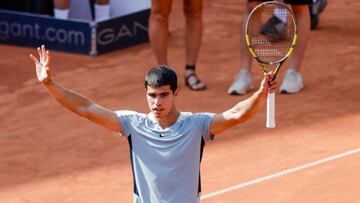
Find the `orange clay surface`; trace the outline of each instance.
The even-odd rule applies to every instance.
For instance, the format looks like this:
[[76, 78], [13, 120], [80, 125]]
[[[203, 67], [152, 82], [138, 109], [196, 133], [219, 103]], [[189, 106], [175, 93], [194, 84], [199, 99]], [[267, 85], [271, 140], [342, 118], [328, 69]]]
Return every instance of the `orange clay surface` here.
[[[206, 146], [202, 163], [202, 191], [203, 195], [344, 152], [360, 148], [360, 81], [359, 74], [360, 54], [360, 0], [328, 1], [328, 5], [321, 17], [320, 27], [311, 33], [302, 68], [305, 86], [302, 92], [292, 95], [277, 95], [277, 129], [265, 129], [265, 108], [251, 120], [228, 131]], [[28, 55], [35, 52], [34, 48], [0, 45], [1, 54], [0, 63], [0, 203], [97, 203], [132, 202], [132, 178], [127, 141], [116, 134], [82, 119], [60, 106], [37, 81], [34, 66]], [[174, 1], [171, 23], [171, 37], [169, 43], [169, 62], [178, 72], [181, 91], [177, 102], [178, 110], [199, 112], [208, 111], [220, 113], [249, 96], [229, 96], [226, 92], [239, 68], [240, 23], [245, 1], [233, 0], [204, 0], [204, 28], [202, 48], [198, 64], [198, 74], [210, 87], [205, 92], [194, 92], [187, 89], [183, 82], [184, 50], [184, 23], [180, 1]], [[124, 109], [148, 112], [143, 85], [143, 77], [147, 69], [156, 63], [150, 45], [145, 44], [95, 57], [52, 51], [53, 60], [51, 66], [53, 77], [65, 86], [72, 89], [113, 110]], [[205, 199], [203, 202], [234, 202], [300, 203], [309, 202], [360, 203], [360, 152], [348, 156], [232, 191]], [[254, 83], [258, 86], [262, 75], [255, 62], [253, 66]], [[286, 64], [278, 77], [282, 80]]]

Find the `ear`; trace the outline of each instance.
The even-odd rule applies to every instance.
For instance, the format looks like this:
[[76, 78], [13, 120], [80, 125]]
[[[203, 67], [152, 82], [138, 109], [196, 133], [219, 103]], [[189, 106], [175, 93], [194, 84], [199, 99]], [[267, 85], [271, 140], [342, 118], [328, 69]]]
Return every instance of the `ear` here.
[[175, 90], [174, 95], [175, 96], [177, 96], [179, 94], [180, 88], [179, 87]]

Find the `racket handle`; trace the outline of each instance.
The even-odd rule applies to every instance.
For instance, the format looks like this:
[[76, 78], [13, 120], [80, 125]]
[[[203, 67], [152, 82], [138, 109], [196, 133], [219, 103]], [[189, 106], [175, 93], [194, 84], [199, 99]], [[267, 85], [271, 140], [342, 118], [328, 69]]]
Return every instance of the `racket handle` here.
[[266, 127], [269, 128], [275, 128], [275, 93], [268, 93], [267, 98], [267, 112]]

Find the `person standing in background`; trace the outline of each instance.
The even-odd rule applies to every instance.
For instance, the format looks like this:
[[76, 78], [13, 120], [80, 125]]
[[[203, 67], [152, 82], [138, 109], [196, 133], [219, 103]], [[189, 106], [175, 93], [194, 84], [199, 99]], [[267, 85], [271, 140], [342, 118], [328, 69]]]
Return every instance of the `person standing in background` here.
[[[198, 77], [195, 72], [196, 68], [196, 64], [200, 48], [202, 36], [202, 8], [203, 0], [183, 0], [183, 9], [186, 23], [185, 44], [186, 53], [185, 64], [185, 84], [192, 90], [205, 90], [207, 87]], [[158, 65], [167, 65], [168, 63], [167, 55], [168, 37], [169, 17], [171, 10], [172, 0], [152, 0], [150, 20], [149, 21], [149, 36], [152, 48], [155, 54]]]
[[[96, 0], [95, 3], [94, 7], [95, 15], [95, 21], [97, 22], [109, 19], [110, 17], [110, 11], [109, 0]], [[69, 0], [54, 0], [54, 17], [58, 19], [63, 19], [65, 20], [69, 18], [70, 4]]]
[[[309, 5], [312, 4], [312, 0], [285, 0], [285, 3], [290, 4], [295, 16], [298, 33], [297, 43], [293, 54], [289, 60], [289, 67], [285, 74], [285, 76], [280, 86], [280, 93], [298, 93], [304, 86], [302, 77], [300, 73], [301, 64], [305, 53], [309, 32], [310, 34], [310, 20]], [[253, 84], [251, 70], [252, 58], [246, 46], [244, 33], [245, 33], [246, 20], [251, 10], [257, 5], [264, 1], [248, 0], [246, 5], [242, 23], [242, 27], [240, 49], [240, 70], [233, 83], [228, 90], [228, 94], [233, 95], [243, 95], [253, 89]], [[281, 36], [281, 27], [284, 26], [287, 19], [282, 19], [276, 16], [276, 9], [275, 13], [269, 22], [264, 25], [270, 28], [265, 30], [270, 30], [272, 31], [271, 35], [278, 34]]]
[[320, 20], [319, 15], [322, 11], [323, 12], [327, 4], [327, 0], [313, 0], [313, 2], [309, 7], [310, 12], [311, 26], [311, 30], [312, 30], [316, 29], [318, 25]]

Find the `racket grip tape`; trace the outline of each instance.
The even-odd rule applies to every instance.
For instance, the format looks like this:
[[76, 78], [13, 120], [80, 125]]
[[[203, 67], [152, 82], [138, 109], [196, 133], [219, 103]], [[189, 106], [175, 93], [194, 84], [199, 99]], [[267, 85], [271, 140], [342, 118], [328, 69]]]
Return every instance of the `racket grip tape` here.
[[275, 128], [275, 93], [268, 93], [267, 98], [267, 110], [266, 127], [269, 128]]

